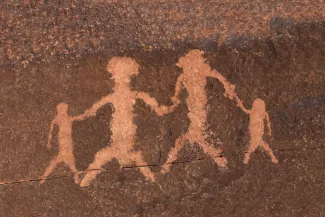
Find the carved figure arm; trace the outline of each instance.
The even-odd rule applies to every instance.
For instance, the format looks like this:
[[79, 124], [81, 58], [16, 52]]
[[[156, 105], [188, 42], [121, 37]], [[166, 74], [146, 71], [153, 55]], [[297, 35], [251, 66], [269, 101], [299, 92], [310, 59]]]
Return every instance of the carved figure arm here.
[[221, 74], [215, 70], [213, 70], [210, 76], [216, 78], [223, 84], [225, 91], [224, 96], [229, 98], [230, 100], [235, 99], [237, 103], [237, 106], [241, 109], [247, 114], [250, 114], [251, 112], [252, 111], [247, 109], [243, 106], [243, 102], [244, 101], [240, 100], [235, 91], [236, 85], [232, 84]]
[[210, 76], [215, 78], [219, 80], [223, 85], [225, 90], [224, 96], [229, 98], [231, 101], [236, 95], [235, 90], [236, 86], [235, 85], [230, 83], [224, 76], [215, 70], [213, 70]]
[[184, 79], [183, 75], [180, 75], [177, 80], [175, 88], [175, 91], [174, 95], [171, 99], [173, 103], [173, 104], [170, 108], [171, 111], [173, 111], [175, 107], [177, 107], [181, 102], [179, 98], [179, 97]]
[[270, 120], [269, 116], [267, 112], [265, 112], [265, 118], [268, 129], [268, 133], [270, 137], [272, 135], [271, 126]]
[[183, 76], [181, 74], [178, 78], [175, 89], [175, 93], [173, 97], [171, 99], [173, 103], [173, 105], [168, 107], [166, 106], [159, 106], [156, 100], [148, 95], [147, 93], [142, 92], [138, 92], [136, 93], [136, 97], [141, 99], [145, 101], [148, 105], [150, 105], [155, 112], [160, 116], [164, 115], [171, 112], [180, 104], [179, 95], [180, 94], [183, 80]]
[[88, 109], [81, 115], [74, 117], [73, 120], [83, 120], [88, 117], [91, 116], [95, 116], [97, 111], [104, 105], [112, 102], [112, 96], [110, 95], [102, 97], [99, 101], [98, 101], [93, 104], [91, 108]]
[[54, 118], [51, 123], [50, 126], [50, 130], [49, 134], [48, 139], [47, 147], [50, 148], [52, 147], [51, 141], [52, 141], [54, 126], [56, 123], [57, 125], [57, 120], [58, 119]]
[[241, 109], [247, 114], [250, 114], [251, 112], [251, 110], [246, 109], [243, 105], [243, 101], [239, 99], [239, 98], [236, 94], [234, 97], [237, 103], [237, 106]]
[[164, 114], [168, 113], [168, 107], [166, 106], [159, 106], [157, 101], [148, 94], [144, 92], [137, 92], [136, 95], [136, 97], [141, 99], [147, 103], [149, 105], [150, 105], [153, 110], [160, 116], [164, 115]]

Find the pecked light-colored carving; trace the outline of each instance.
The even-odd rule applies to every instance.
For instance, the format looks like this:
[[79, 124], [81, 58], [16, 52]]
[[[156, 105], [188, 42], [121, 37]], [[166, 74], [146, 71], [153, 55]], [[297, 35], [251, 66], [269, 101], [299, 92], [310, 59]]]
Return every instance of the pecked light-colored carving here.
[[[130, 76], [139, 74], [139, 66], [134, 59], [123, 57], [115, 57], [108, 61], [107, 71], [111, 72], [115, 82], [114, 93], [103, 97], [98, 101], [89, 109], [85, 112], [87, 116], [96, 115], [96, 112], [99, 108], [108, 103], [112, 103], [114, 107], [114, 111], [112, 121], [110, 125], [112, 134], [111, 141], [111, 146], [108, 146], [96, 153], [94, 160], [89, 166], [84, 177], [80, 183], [81, 188], [82, 187], [88, 186], [95, 177], [102, 171], [98, 170], [105, 164], [113, 159], [117, 159], [121, 165], [128, 165], [134, 162], [138, 165], [146, 165], [141, 152], [133, 150], [136, 131], [136, 126], [133, 122], [134, 113], [133, 112], [133, 106], [137, 98], [142, 99], [154, 109], [158, 115], [162, 115], [168, 112], [168, 108], [164, 106], [159, 107], [157, 101], [144, 92], [130, 91]], [[139, 167], [140, 172], [148, 179], [155, 181], [155, 174], [147, 167]]]
[[176, 84], [175, 93], [172, 99], [173, 105], [169, 108], [169, 112], [173, 111], [176, 106], [180, 103], [179, 96], [182, 86], [188, 91], [187, 105], [189, 111], [188, 116], [190, 120], [190, 125], [188, 131], [175, 141], [175, 146], [169, 153], [168, 158], [162, 169], [162, 173], [165, 173], [169, 171], [171, 163], [177, 159], [177, 155], [188, 140], [191, 144], [196, 143], [202, 148], [204, 152], [212, 157], [218, 166], [226, 168], [227, 160], [223, 157], [218, 157], [222, 154], [222, 149], [216, 149], [206, 142], [205, 126], [207, 118], [206, 103], [207, 105], [207, 97], [205, 91], [206, 81], [207, 77], [212, 77], [216, 78], [224, 85], [225, 91], [225, 95], [232, 99], [235, 94], [234, 92], [235, 86], [229, 83], [226, 78], [216, 71], [211, 69], [203, 56], [203, 52], [199, 50], [190, 50], [185, 56], [180, 58], [177, 66], [183, 69], [183, 73], [179, 77]]
[[47, 143], [48, 148], [51, 148], [51, 142], [53, 133], [54, 125], [58, 125], [59, 129], [58, 136], [59, 149], [59, 153], [50, 163], [40, 181], [41, 184], [45, 183], [46, 179], [52, 172], [57, 165], [62, 162], [68, 165], [70, 169], [74, 175], [74, 181], [77, 185], [79, 183], [78, 170], [76, 169], [74, 156], [73, 151], [72, 129], [72, 125], [73, 121], [79, 120], [79, 121], [84, 119], [86, 115], [82, 115], [71, 117], [68, 113], [68, 104], [63, 102], [57, 105], [57, 114], [51, 123], [50, 127], [50, 131], [48, 141], [48, 145]]
[[268, 113], [266, 111], [266, 107], [265, 102], [261, 99], [257, 98], [253, 103], [252, 109], [248, 110], [243, 106], [243, 102], [235, 95], [235, 98], [237, 102], [237, 104], [245, 113], [249, 115], [250, 120], [249, 124], [250, 140], [250, 144], [244, 158], [244, 164], [248, 164], [250, 157], [251, 153], [253, 153], [258, 147], [262, 147], [271, 158], [272, 162], [274, 163], [278, 163], [278, 160], [274, 155], [271, 149], [267, 143], [263, 140], [263, 136], [265, 132], [264, 128], [265, 126], [264, 120], [265, 121], [266, 121], [269, 136], [271, 136], [271, 126]]

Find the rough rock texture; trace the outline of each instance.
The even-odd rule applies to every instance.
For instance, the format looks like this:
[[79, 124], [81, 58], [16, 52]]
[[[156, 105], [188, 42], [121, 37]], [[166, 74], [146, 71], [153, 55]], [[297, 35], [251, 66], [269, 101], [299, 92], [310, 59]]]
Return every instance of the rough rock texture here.
[[[185, 1], [98, 1], [21, 1], [11, 0], [0, 3], [0, 198], [0, 216], [228, 216], [240, 217], [263, 216], [325, 216], [324, 194], [325, 162], [324, 140], [325, 104], [325, 35], [324, 6], [322, 1]], [[116, 160], [111, 161], [88, 187], [82, 188], [73, 182], [72, 173], [66, 165], [60, 164], [42, 186], [39, 181], [49, 163], [58, 152], [57, 131], [55, 127], [51, 151], [46, 148], [51, 120], [56, 116], [56, 105], [63, 101], [69, 104], [69, 115], [80, 115], [102, 97], [114, 92], [114, 81], [111, 74], [106, 71], [108, 60], [116, 56], [126, 56], [135, 59], [140, 66], [139, 75], [132, 77], [130, 87], [132, 91], [144, 92], [156, 99], [159, 105], [171, 106], [177, 80], [183, 71], [176, 65], [182, 56], [192, 49], [202, 49], [209, 65], [220, 73], [231, 83], [236, 85], [236, 92], [246, 108], [251, 108], [254, 100], [259, 97], [264, 100], [271, 124], [272, 136], [264, 136], [279, 161], [276, 165], [262, 149], [253, 153], [247, 166], [242, 162], [250, 142], [249, 127], [249, 116], [238, 108], [235, 101], [224, 96], [224, 87], [216, 78], [208, 77], [205, 91], [207, 98], [207, 139], [214, 147], [223, 149], [222, 156], [228, 160], [228, 169], [219, 169], [211, 156], [205, 154], [197, 144], [186, 143], [168, 172], [162, 175], [161, 171], [177, 138], [187, 131], [189, 124], [187, 100], [189, 92], [183, 88], [180, 95], [181, 102], [174, 111], [164, 116], [158, 116], [142, 99], [134, 102], [134, 123], [137, 127], [134, 150], [141, 151], [146, 165], [122, 165]], [[77, 169], [85, 172], [99, 150], [110, 145], [111, 134], [110, 127], [114, 106], [107, 104], [99, 109], [96, 116], [73, 123], [72, 132], [75, 160]], [[139, 171], [139, 166], [149, 167], [156, 176], [156, 183], [146, 179]]]

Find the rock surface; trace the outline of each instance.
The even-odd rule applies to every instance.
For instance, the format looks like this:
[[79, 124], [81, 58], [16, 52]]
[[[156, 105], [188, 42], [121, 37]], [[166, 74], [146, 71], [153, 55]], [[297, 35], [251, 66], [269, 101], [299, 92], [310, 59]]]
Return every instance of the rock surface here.
[[[20, 1], [13, 0], [0, 2], [0, 124], [0, 216], [228, 216], [240, 217], [265, 216], [324, 216], [325, 162], [324, 138], [325, 106], [325, 34], [324, 7], [322, 1], [212, 1], [116, 1], [112, 0], [54, 1]], [[165, 115], [160, 116], [153, 110], [155, 103], [141, 99], [121, 99], [121, 105], [133, 105], [133, 123], [136, 128], [133, 151], [141, 153], [145, 165], [115, 157], [101, 168], [94, 169], [102, 171], [86, 188], [74, 183], [73, 175], [66, 162], [58, 165], [41, 186], [40, 182], [45, 170], [66, 143], [61, 143], [57, 125], [53, 130], [52, 149], [46, 148], [51, 122], [57, 114], [56, 106], [63, 101], [69, 105], [68, 114], [74, 116], [82, 114], [103, 97], [113, 95], [119, 86], [113, 70], [107, 71], [107, 63], [114, 57], [129, 57], [139, 65], [139, 74], [131, 76], [128, 92], [146, 93], [150, 99], [155, 99], [158, 106], [172, 107], [177, 82], [185, 73], [185, 69], [177, 65], [182, 57], [195, 49], [203, 51], [207, 66], [224, 76], [229, 83], [236, 85], [235, 91], [246, 109], [250, 109], [257, 98], [264, 100], [271, 124], [272, 136], [268, 135], [266, 125], [264, 138], [279, 162], [275, 163], [262, 147], [252, 153], [248, 164], [244, 164], [244, 157], [251, 142], [251, 118], [237, 106], [236, 100], [225, 94], [225, 86], [211, 75], [206, 76], [204, 90], [192, 88], [202, 81], [197, 78], [201, 71], [195, 71], [196, 63], [191, 66], [193, 85], [181, 84], [178, 106]], [[80, 179], [86, 175], [98, 151], [112, 146], [112, 139], [116, 134], [112, 127], [115, 115], [122, 110], [108, 103], [98, 108], [96, 115], [72, 123], [73, 154]], [[204, 91], [206, 98], [206, 140], [214, 150], [222, 149], [219, 155], [212, 156], [204, 152], [199, 142], [186, 141], [173, 162], [167, 163], [176, 140], [192, 130], [191, 126], [201, 126], [202, 116], [196, 120], [193, 109], [200, 101], [191, 102], [191, 95]], [[155, 182], [147, 178], [140, 171], [144, 168], [150, 169], [155, 176]], [[227, 168], [217, 166], [217, 159], [227, 159]], [[168, 173], [162, 173], [165, 164], [171, 164]], [[121, 120], [121, 133], [125, 126]]]

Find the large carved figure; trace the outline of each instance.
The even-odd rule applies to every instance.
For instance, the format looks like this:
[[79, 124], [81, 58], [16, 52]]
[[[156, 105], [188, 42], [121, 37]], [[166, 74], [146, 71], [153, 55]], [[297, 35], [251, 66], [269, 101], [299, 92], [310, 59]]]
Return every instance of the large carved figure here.
[[180, 58], [177, 66], [183, 69], [183, 73], [178, 78], [175, 89], [175, 93], [172, 99], [173, 105], [168, 109], [171, 111], [180, 103], [179, 96], [182, 86], [188, 91], [187, 105], [189, 111], [188, 116], [190, 120], [190, 125], [188, 131], [175, 141], [175, 145], [169, 153], [167, 161], [163, 166], [162, 173], [165, 173], [169, 171], [171, 163], [177, 159], [177, 154], [188, 140], [191, 144], [196, 143], [202, 148], [204, 152], [212, 157], [217, 165], [221, 167], [226, 167], [227, 162], [225, 157], [220, 157], [222, 150], [213, 147], [207, 143], [205, 130], [206, 128], [207, 113], [206, 108], [207, 102], [207, 98], [205, 90], [206, 82], [207, 77], [212, 77], [217, 79], [224, 85], [225, 91], [225, 95], [232, 99], [235, 93], [234, 94], [235, 85], [230, 84], [221, 74], [210, 68], [203, 56], [203, 52], [199, 50], [192, 50], [185, 55], [186, 56]]
[[[94, 161], [89, 166], [84, 177], [80, 183], [81, 188], [82, 187], [88, 186], [93, 179], [101, 172], [101, 167], [108, 162], [115, 158], [123, 165], [126, 165], [134, 162], [138, 165], [146, 165], [142, 157], [142, 153], [133, 150], [136, 131], [136, 126], [133, 122], [134, 113], [133, 112], [133, 106], [137, 98], [144, 100], [148, 104], [156, 111], [158, 115], [162, 115], [167, 112], [167, 107], [159, 107], [155, 99], [150, 97], [147, 93], [132, 91], [130, 89], [130, 76], [139, 74], [139, 66], [134, 59], [123, 57], [113, 57], [108, 63], [107, 70], [112, 73], [115, 83], [114, 93], [103, 97], [90, 108], [86, 113], [88, 115], [95, 115], [97, 110], [105, 104], [112, 103], [114, 108], [113, 118], [111, 124], [111, 130], [112, 134], [111, 141], [111, 145], [104, 148], [96, 153]], [[147, 178], [155, 182], [155, 176], [148, 167], [139, 167], [140, 172]]]

